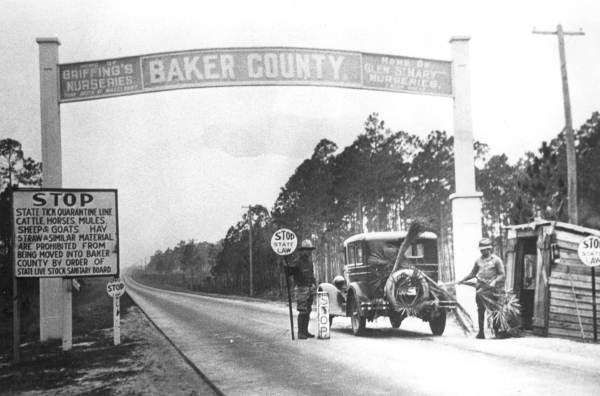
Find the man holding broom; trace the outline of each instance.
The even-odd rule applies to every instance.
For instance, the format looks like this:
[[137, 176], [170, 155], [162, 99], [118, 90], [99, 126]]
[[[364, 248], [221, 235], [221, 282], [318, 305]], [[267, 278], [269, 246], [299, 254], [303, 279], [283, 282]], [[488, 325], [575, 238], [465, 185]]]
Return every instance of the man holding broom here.
[[[482, 255], [476, 260], [471, 272], [457, 283], [462, 284], [471, 279], [476, 277], [476, 301], [478, 313], [478, 321], [479, 331], [476, 338], [481, 339], [485, 339], [484, 330], [484, 325], [486, 306], [494, 305], [498, 305], [498, 300], [504, 291], [505, 272], [503, 262], [499, 257], [492, 253], [492, 244], [489, 238], [482, 238], [479, 243], [479, 249]], [[498, 323], [494, 323], [494, 329], [498, 327]]]

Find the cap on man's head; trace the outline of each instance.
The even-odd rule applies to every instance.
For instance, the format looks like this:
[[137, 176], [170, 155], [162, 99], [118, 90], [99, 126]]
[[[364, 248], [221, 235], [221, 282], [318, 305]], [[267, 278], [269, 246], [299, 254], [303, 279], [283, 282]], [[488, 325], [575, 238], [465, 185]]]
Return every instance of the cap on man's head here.
[[492, 243], [490, 239], [488, 238], [484, 238], [479, 241], [479, 249], [482, 250], [488, 249], [492, 249]]
[[304, 249], [311, 250], [316, 248], [313, 245], [311, 240], [310, 239], [306, 239], [301, 242], [301, 243], [300, 249]]

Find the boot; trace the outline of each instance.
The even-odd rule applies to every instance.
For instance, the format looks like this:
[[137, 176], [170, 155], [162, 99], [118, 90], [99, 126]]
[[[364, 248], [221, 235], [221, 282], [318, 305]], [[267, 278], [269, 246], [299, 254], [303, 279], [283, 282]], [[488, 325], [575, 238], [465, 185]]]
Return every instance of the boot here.
[[497, 338], [506, 338], [507, 336], [507, 334], [505, 330], [504, 332], [501, 328], [499, 320], [494, 320], [493, 323], [494, 336]]
[[307, 331], [307, 324], [308, 324], [306, 320], [305, 314], [299, 313], [297, 317], [298, 334], [298, 338], [299, 340], [303, 340], [308, 338]]
[[485, 339], [484, 330], [485, 310], [478, 310], [478, 320], [479, 332], [476, 337], [478, 339]]
[[305, 332], [307, 337], [310, 338], [314, 338], [315, 336], [308, 331], [308, 329], [310, 318], [310, 314], [305, 314]]

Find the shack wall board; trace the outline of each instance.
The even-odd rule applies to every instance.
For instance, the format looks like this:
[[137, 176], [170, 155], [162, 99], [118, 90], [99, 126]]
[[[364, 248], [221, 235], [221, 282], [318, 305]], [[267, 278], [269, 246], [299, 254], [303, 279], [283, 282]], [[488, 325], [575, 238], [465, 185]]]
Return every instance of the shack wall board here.
[[[557, 336], [578, 339], [593, 339], [593, 315], [591, 275], [591, 268], [583, 264], [579, 259], [577, 253], [578, 242], [585, 236], [568, 232], [564, 230], [557, 230], [555, 234], [561, 257], [551, 264], [549, 283], [550, 302], [550, 317], [547, 334], [551, 336]], [[596, 285], [600, 287], [600, 271], [596, 270]], [[600, 329], [600, 320], [597, 319], [597, 325]]]
[[[537, 237], [537, 269], [533, 321], [532, 326], [534, 333], [546, 336], [564, 337], [579, 340], [584, 339], [588, 340], [593, 339], [593, 315], [591, 269], [580, 261], [577, 251], [580, 242], [588, 235], [600, 235], [600, 231], [558, 222], [539, 222], [509, 227], [506, 237], [507, 248], [505, 258], [507, 277], [507, 289], [518, 294], [520, 282], [519, 266], [516, 262], [519, 258], [518, 241], [524, 238]], [[599, 304], [600, 298], [600, 266], [596, 271], [596, 283], [597, 289], [596, 306], [600, 314]], [[559, 252], [559, 258], [551, 257], [551, 244], [557, 244]], [[600, 330], [600, 318], [596, 318], [597, 326]]]

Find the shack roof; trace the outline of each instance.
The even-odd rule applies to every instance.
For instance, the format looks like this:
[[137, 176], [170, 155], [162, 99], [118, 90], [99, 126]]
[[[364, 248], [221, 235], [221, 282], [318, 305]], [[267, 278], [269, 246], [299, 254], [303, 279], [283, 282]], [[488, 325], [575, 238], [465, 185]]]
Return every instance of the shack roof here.
[[571, 232], [582, 235], [589, 235], [600, 236], [600, 230], [595, 229], [581, 226], [569, 223], [541, 219], [537, 219], [532, 222], [517, 225], [507, 226], [503, 227], [503, 228], [516, 231], [523, 230], [535, 230], [540, 227], [545, 226], [554, 225], [555, 228], [558, 229]]
[[[407, 233], [406, 231], [392, 231], [388, 232], [379, 232], [363, 233], [355, 235], [350, 237], [343, 242], [345, 247], [350, 243], [358, 241], [371, 241], [375, 240], [384, 241], [396, 241], [401, 240], [405, 238]], [[424, 232], [419, 235], [419, 239], [430, 239], [434, 240], [437, 239], [437, 235], [432, 232]]]

